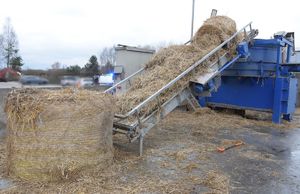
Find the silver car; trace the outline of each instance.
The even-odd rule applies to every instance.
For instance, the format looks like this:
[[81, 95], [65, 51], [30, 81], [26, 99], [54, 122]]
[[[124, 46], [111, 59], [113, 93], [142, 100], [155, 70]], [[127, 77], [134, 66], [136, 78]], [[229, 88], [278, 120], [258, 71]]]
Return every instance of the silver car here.
[[64, 86], [74, 86], [78, 84], [80, 80], [78, 76], [63, 76], [61, 79], [61, 85]]
[[21, 77], [20, 82], [25, 85], [28, 84], [28, 85], [31, 84], [37, 84], [39, 85], [44, 84], [48, 84], [49, 81], [45, 78], [37, 76], [27, 75], [25, 75]]
[[93, 78], [89, 77], [83, 77], [85, 78], [81, 78], [80, 81], [80, 87], [90, 87], [94, 85], [94, 81]]

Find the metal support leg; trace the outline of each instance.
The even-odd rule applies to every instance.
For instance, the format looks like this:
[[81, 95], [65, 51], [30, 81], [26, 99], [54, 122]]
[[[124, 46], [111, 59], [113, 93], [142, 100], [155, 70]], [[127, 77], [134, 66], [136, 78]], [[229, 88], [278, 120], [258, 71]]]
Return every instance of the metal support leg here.
[[143, 135], [140, 135], [139, 140], [139, 151], [141, 157], [143, 154], [143, 139], [144, 139]]
[[277, 53], [276, 70], [275, 85], [274, 89], [273, 108], [272, 122], [276, 123], [280, 124], [281, 120], [282, 98], [283, 80], [283, 78], [280, 78], [280, 64], [282, 61], [282, 50], [280, 46], [277, 46]]
[[274, 97], [273, 102], [273, 108], [272, 121], [275, 123], [281, 123], [281, 115], [282, 103], [281, 101], [282, 95], [283, 79], [281, 78], [276, 78], [275, 81]]

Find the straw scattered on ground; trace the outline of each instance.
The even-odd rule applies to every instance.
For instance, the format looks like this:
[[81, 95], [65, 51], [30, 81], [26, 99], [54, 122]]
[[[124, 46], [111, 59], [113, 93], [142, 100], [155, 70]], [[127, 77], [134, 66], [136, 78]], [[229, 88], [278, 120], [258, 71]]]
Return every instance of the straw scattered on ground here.
[[208, 192], [207, 193], [215, 194], [228, 194], [229, 192], [229, 178], [223, 174], [219, 172], [215, 171], [209, 171], [206, 175], [206, 177], [202, 180], [202, 184], [206, 186], [212, 190]]
[[283, 119], [282, 124], [276, 124], [272, 123], [271, 117], [271, 113], [266, 113], [254, 111], [246, 111], [246, 113], [245, 117], [239, 115], [226, 110], [222, 111], [216, 111], [209, 108], [199, 108], [193, 114], [197, 115], [197, 119], [199, 120], [199, 123], [203, 123], [204, 127], [215, 128], [235, 128], [233, 129], [240, 128], [249, 127], [253, 126], [266, 127], [278, 129], [286, 129], [295, 128], [296, 123], [298, 122], [289, 122], [284, 120]]
[[[193, 185], [202, 185], [202, 179], [196, 176], [187, 175], [196, 167], [191, 165], [181, 169], [187, 173], [183, 177], [176, 175], [171, 179], [162, 177], [144, 169], [140, 164], [145, 161], [141, 158], [117, 151], [116, 155], [121, 158], [115, 158], [114, 164], [104, 170], [95, 168], [90, 171], [86, 171], [81, 178], [75, 181], [62, 183], [49, 183], [45, 184], [28, 182], [15, 182], [13, 187], [6, 189], [4, 193], [26, 193], [30, 192], [41, 193], [141, 193], [145, 192], [147, 193], [151, 192], [168, 193], [189, 193], [193, 191]], [[126, 161], [121, 155], [125, 155]]]
[[[255, 126], [260, 127], [266, 127], [278, 129], [290, 129], [299, 126], [296, 121], [294, 122], [283, 121], [283, 123], [278, 125], [273, 123], [270, 118], [270, 113], [260, 113], [256, 112], [254, 113], [258, 116], [256, 117], [253, 116], [253, 112], [250, 112], [251, 116], [249, 119], [236, 114], [225, 112], [227, 111], [215, 111], [209, 108], [198, 108], [194, 113], [188, 112], [177, 111], [171, 112], [172, 116], [168, 117], [162, 121], [163, 126], [166, 124], [172, 126], [172, 122], [177, 124], [179, 128], [181, 125], [186, 127], [191, 126], [199, 128], [199, 133], [208, 137], [214, 135], [214, 131], [222, 129], [238, 129], [242, 128]], [[247, 117], [248, 112], [245, 116]]]
[[[240, 116], [226, 113], [220, 113], [207, 109], [203, 109], [204, 114], [179, 111], [173, 112], [146, 136], [145, 143], [145, 153], [143, 157], [137, 157], [137, 144], [126, 144], [127, 138], [117, 135], [115, 138], [114, 161], [112, 165], [103, 170], [96, 167], [84, 172], [81, 178], [69, 182], [57, 183], [49, 183], [45, 184], [22, 181], [15, 181], [12, 187], [3, 191], [6, 193], [112, 193], [140, 193], [144, 192], [149, 193], [190, 193], [207, 188], [207, 193], [228, 193], [228, 188], [232, 189], [229, 177], [216, 166], [216, 161], [211, 155], [218, 154], [215, 147], [219, 146], [219, 142], [226, 144], [225, 140], [217, 138], [220, 138], [215, 134], [228, 127], [233, 134], [246, 130], [251, 131], [245, 124], [253, 123], [253, 121]], [[254, 158], [251, 150], [247, 151], [250, 145], [246, 145], [240, 148], [234, 150], [235, 155], [252, 160], [259, 160], [263, 159], [255, 153]], [[255, 127], [265, 126], [264, 124], [256, 125], [267, 121], [256, 121], [250, 126]], [[210, 121], [220, 123], [210, 125]], [[207, 120], [203, 120], [202, 116], [207, 117]], [[0, 150], [5, 150], [1, 146]], [[270, 162], [269, 159], [263, 161]], [[230, 118], [231, 122], [226, 121]]]

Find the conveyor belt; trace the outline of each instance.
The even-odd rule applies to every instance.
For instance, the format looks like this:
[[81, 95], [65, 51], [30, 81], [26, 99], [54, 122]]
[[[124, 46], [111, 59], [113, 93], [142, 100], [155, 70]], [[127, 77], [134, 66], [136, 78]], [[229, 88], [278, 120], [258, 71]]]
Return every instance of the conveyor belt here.
[[[169, 88], [171, 87], [184, 77], [191, 74], [193, 70], [197, 67], [219, 51], [237, 37], [237, 35], [244, 32], [245, 41], [250, 42], [257, 35], [257, 31], [252, 29], [251, 23], [249, 23], [239, 31], [232, 36], [210, 52], [187, 69], [159, 90], [149, 97], [126, 114], [125, 115], [117, 114], [115, 115], [114, 128], [114, 132], [119, 133], [126, 134], [130, 142], [134, 142], [135, 140], [139, 139], [140, 143], [140, 155], [142, 155], [143, 147], [143, 140], [148, 131], [152, 128], [162, 119], [177, 107], [181, 105], [183, 102], [187, 102], [192, 108], [197, 108], [199, 105], [188, 86], [182, 90], [177, 93], [165, 102], [163, 103], [160, 102], [160, 95]], [[227, 53], [218, 58], [216, 61], [209, 66], [209, 71], [202, 76], [193, 78], [191, 81], [205, 85], [207, 82], [220, 74], [222, 70], [226, 69], [233, 61], [238, 59], [239, 56], [232, 57], [228, 57]], [[157, 101], [158, 109], [154, 110], [151, 114], [145, 117], [139, 115], [139, 111], [144, 107], [148, 105], [151, 101]], [[144, 71], [144, 68], [138, 71], [105, 91], [105, 93], [110, 93], [116, 88], [120, 85], [129, 82], [130, 84], [130, 80]], [[247, 28], [250, 28], [250, 31], [246, 31]], [[128, 118], [131, 118], [129, 123]]]

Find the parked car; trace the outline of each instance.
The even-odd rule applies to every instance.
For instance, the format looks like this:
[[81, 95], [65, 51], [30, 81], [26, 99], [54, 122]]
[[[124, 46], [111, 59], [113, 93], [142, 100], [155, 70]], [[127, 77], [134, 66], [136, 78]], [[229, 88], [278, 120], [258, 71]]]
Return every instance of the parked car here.
[[12, 69], [13, 68], [3, 68], [5, 69], [1, 69], [0, 72], [0, 82], [12, 81], [16, 81], [20, 79], [21, 73]]
[[49, 81], [45, 78], [37, 76], [27, 75], [23, 76], [22, 76], [20, 80], [21, 83], [24, 84], [48, 84]]
[[79, 77], [75, 76], [63, 76], [61, 79], [61, 85], [64, 86], [74, 86], [78, 84], [80, 80], [79, 81]]
[[104, 74], [106, 75], [101, 75], [99, 78], [99, 84], [102, 86], [112, 86], [114, 84], [113, 75], [114, 74]]
[[90, 87], [94, 85], [94, 81], [93, 78], [89, 77], [83, 77], [85, 78], [81, 78], [80, 81], [80, 87]]

